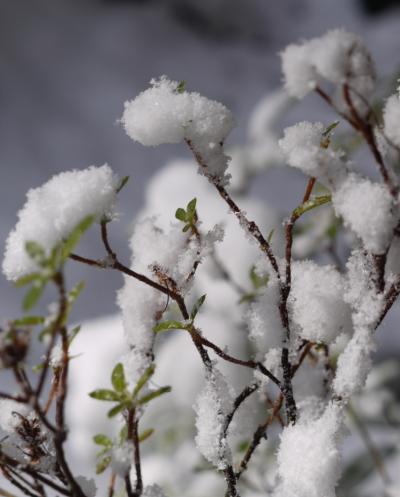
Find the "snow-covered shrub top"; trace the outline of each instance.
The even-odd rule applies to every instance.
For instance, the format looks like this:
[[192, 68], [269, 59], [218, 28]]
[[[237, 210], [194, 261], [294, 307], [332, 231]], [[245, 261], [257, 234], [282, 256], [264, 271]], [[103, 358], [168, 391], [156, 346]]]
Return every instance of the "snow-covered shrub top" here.
[[[96, 472], [110, 471], [108, 494], [115, 495], [125, 488], [127, 496], [166, 497], [157, 483], [164, 485], [168, 496], [287, 497], [334, 497], [340, 474], [341, 445], [346, 409], [357, 419], [355, 396], [359, 394], [371, 369], [377, 328], [400, 294], [399, 237], [399, 190], [394, 166], [399, 142], [399, 95], [388, 98], [382, 119], [375, 115], [368, 99], [375, 78], [370, 56], [357, 36], [336, 29], [319, 38], [288, 47], [281, 55], [288, 93], [300, 98], [313, 89], [365, 140], [382, 180], [370, 180], [353, 171], [352, 161], [330, 138], [339, 121], [326, 125], [304, 121], [287, 128], [279, 142], [273, 126], [289, 99], [280, 92], [265, 100], [250, 120], [248, 144], [233, 148], [233, 186], [226, 190], [228, 158], [222, 146], [234, 123], [231, 113], [221, 104], [185, 90], [184, 85], [163, 77], [126, 105], [122, 122], [129, 136], [144, 145], [185, 142], [193, 154], [193, 160], [171, 162], [151, 180], [145, 195], [146, 205], [137, 217], [130, 241], [132, 257], [128, 268], [118, 257], [107, 229], [112, 220], [115, 196], [128, 181], [117, 182], [109, 166], [59, 174], [41, 187], [30, 191], [16, 228], [8, 238], [3, 268], [10, 280], [34, 271], [17, 284], [29, 286], [22, 305], [27, 313], [34, 306], [46, 285], [54, 284], [58, 297], [45, 316], [28, 315], [6, 323], [0, 334], [0, 366], [15, 375], [19, 394], [0, 393], [0, 472], [10, 481], [22, 471], [21, 483], [30, 486], [30, 477], [69, 497], [95, 497], [96, 483], [70, 470], [63, 445], [70, 430], [78, 461], [92, 454], [86, 435], [89, 430], [98, 449]], [[67, 288], [64, 271], [68, 259], [103, 269], [118, 270], [125, 278], [116, 299], [123, 317], [92, 323], [93, 336], [87, 339], [68, 323], [69, 312], [82, 286]], [[308, 176], [303, 195], [289, 204], [284, 222], [262, 201], [246, 198], [256, 173], [284, 160]], [[69, 250], [83, 232], [82, 219], [90, 226], [93, 219], [100, 221], [104, 258], [94, 259]], [[36, 368], [38, 380], [25, 369], [35, 326], [45, 352]], [[108, 402], [112, 436], [97, 432], [109, 430], [97, 421], [96, 401]], [[385, 392], [377, 397], [386, 403], [373, 412], [394, 415], [386, 406], [397, 399]], [[40, 251], [44, 249], [36, 265], [24, 252]], [[107, 373], [107, 389], [94, 384]], [[89, 347], [83, 359], [68, 363]], [[43, 493], [37, 484], [28, 495]], [[108, 341], [97, 334], [104, 331], [110, 336]], [[114, 362], [110, 379], [107, 362]], [[208, 182], [194, 172], [196, 167]]]
[[31, 190], [27, 194], [27, 201], [18, 214], [19, 219], [14, 229], [8, 236], [3, 263], [3, 271], [8, 279], [14, 280], [37, 269], [35, 262], [30, 258], [25, 249], [26, 242], [33, 241], [43, 247], [48, 255], [56, 244], [65, 239], [74, 227], [84, 218], [88, 216], [95, 216], [96, 220], [100, 220], [105, 215], [111, 218], [116, 193], [117, 181], [111, 168], [107, 165], [99, 167], [92, 166], [86, 169], [64, 172], [55, 176], [42, 186]]
[[146, 146], [153, 146], [168, 143], [178, 143], [185, 140], [189, 142], [196, 152], [201, 156], [204, 167], [198, 170], [203, 174], [210, 175], [225, 183], [229, 179], [225, 174], [228, 163], [228, 157], [224, 155], [222, 147], [225, 139], [236, 124], [230, 111], [222, 104], [202, 96], [194, 92], [186, 92], [180, 83], [169, 80], [164, 76], [157, 80], [151, 80], [152, 87], [144, 91], [133, 100], [125, 103], [125, 108], [121, 121], [128, 135], [134, 140]]
[[301, 98], [318, 86], [321, 80], [326, 80], [335, 84], [341, 84], [347, 82], [355, 91], [364, 96], [369, 95], [374, 87], [374, 70], [370, 56], [361, 39], [356, 35], [342, 29], [334, 29], [321, 36], [298, 44], [290, 44], [281, 54], [285, 88], [292, 97]]

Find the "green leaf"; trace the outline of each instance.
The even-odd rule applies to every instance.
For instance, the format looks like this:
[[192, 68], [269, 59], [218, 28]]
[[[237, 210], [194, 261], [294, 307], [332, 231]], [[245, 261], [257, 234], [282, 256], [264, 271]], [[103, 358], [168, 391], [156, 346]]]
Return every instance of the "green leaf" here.
[[165, 321], [158, 323], [155, 327], [154, 325], [153, 330], [156, 334], [157, 333], [164, 331], [180, 329], [187, 329], [187, 325], [181, 322], [173, 320], [167, 320], [169, 321]]
[[178, 208], [175, 213], [175, 218], [183, 222], [186, 222], [187, 218], [186, 211], [182, 208]]
[[36, 262], [41, 265], [43, 264], [43, 263], [46, 259], [46, 255], [44, 250], [37, 242], [33, 241], [28, 241], [25, 243], [25, 247], [26, 251], [31, 258]]
[[43, 281], [35, 281], [31, 288], [28, 291], [24, 297], [22, 304], [23, 310], [26, 312], [30, 310], [39, 300], [44, 290], [45, 285]]
[[150, 428], [145, 430], [139, 435], [138, 439], [140, 443], [144, 441], [150, 437], [154, 432], [154, 429]]
[[253, 302], [257, 297], [257, 293], [255, 292], [249, 292], [251, 293], [246, 293], [246, 294], [242, 296], [238, 302], [240, 304], [249, 302]]
[[184, 93], [185, 91], [186, 86], [186, 82], [183, 80], [179, 82], [176, 88], [176, 92], [179, 93]]
[[112, 384], [116, 392], [123, 392], [127, 389], [127, 384], [125, 378], [124, 369], [122, 363], [118, 363], [115, 367], [112, 372], [111, 378]]
[[185, 232], [186, 232], [191, 228], [190, 224], [186, 224], [188, 225], [185, 225], [182, 231]]
[[27, 316], [20, 319], [17, 319], [13, 321], [13, 325], [16, 326], [33, 326], [41, 324], [43, 324], [45, 320], [46, 319], [42, 316]]
[[137, 405], [141, 405], [145, 404], [154, 399], [162, 395], [171, 391], [171, 387], [170, 386], [166, 386], [159, 389], [148, 394], [137, 400]]
[[339, 125], [340, 121], [336, 120], [338, 121], [335, 121], [326, 127], [324, 131], [322, 132], [322, 136], [326, 136], [328, 135]]
[[273, 229], [271, 229], [267, 237], [267, 242], [270, 244], [272, 240], [273, 236], [275, 230]]
[[[63, 246], [62, 242], [61, 242], [54, 247], [48, 260], [44, 262], [44, 266], [49, 268], [51, 271], [51, 273], [56, 273], [62, 264], [63, 258]], [[49, 278], [51, 275], [50, 273]]]
[[260, 276], [256, 273], [255, 266], [252, 266], [250, 270], [249, 276], [255, 290], [258, 290], [263, 287], [267, 286], [269, 279], [269, 275], [267, 274], [263, 276]]
[[70, 254], [78, 243], [83, 234], [90, 228], [94, 221], [94, 216], [87, 216], [80, 221], [75, 227], [64, 241], [62, 249], [62, 256], [63, 260], [67, 259]]
[[119, 403], [121, 404], [118, 404], [111, 409], [109, 411], [107, 415], [110, 419], [111, 418], [115, 416], [127, 407], [128, 406], [124, 403]]
[[38, 280], [42, 280], [42, 276], [41, 273], [40, 273], [34, 272], [36, 273], [31, 273], [16, 280], [15, 285], [17, 288], [25, 286], [28, 284]]
[[40, 372], [44, 367], [44, 363], [40, 363], [36, 365], [35, 364], [32, 368], [32, 371], [36, 373]]
[[126, 423], [120, 431], [119, 436], [120, 442], [121, 444], [125, 442], [127, 440], [128, 434], [128, 428]]
[[188, 214], [194, 214], [194, 213], [196, 209], [197, 200], [198, 199], [194, 198], [187, 204], [187, 210]]
[[68, 340], [69, 346], [75, 338], [77, 336], [81, 329], [81, 326], [79, 325], [75, 327], [70, 331], [68, 338]]
[[322, 133], [322, 138], [320, 142], [321, 149], [322, 148], [327, 149], [329, 146], [331, 142], [331, 133], [336, 127], [339, 123], [339, 121], [335, 121], [325, 129]]
[[149, 380], [154, 373], [155, 369], [155, 364], [151, 364], [146, 370], [140, 378], [133, 392], [132, 396], [135, 397], [143, 387]]
[[193, 322], [196, 316], [204, 302], [206, 298], [206, 295], [202, 295], [197, 301], [194, 306], [193, 308], [190, 316], [190, 320]]
[[99, 389], [89, 393], [89, 396], [93, 398], [98, 400], [109, 401], [119, 401], [120, 399], [120, 395], [116, 392], [112, 390], [104, 389]]
[[104, 472], [107, 469], [111, 462], [111, 456], [108, 456], [106, 457], [97, 463], [96, 468], [96, 474], [100, 474]]
[[299, 217], [305, 213], [315, 208], [330, 202], [332, 201], [331, 195], [323, 195], [321, 196], [315, 197], [305, 202], [299, 206], [293, 211], [293, 215], [297, 217]]
[[130, 177], [128, 176], [124, 176], [120, 181], [117, 187], [116, 188], [116, 193], [118, 194], [124, 187], [128, 182]]
[[85, 282], [84, 281], [80, 281], [68, 294], [68, 301], [71, 307], [75, 302], [77, 298], [78, 298], [85, 286]]
[[94, 443], [105, 447], [112, 447], [113, 444], [111, 439], [105, 435], [103, 434], [98, 434], [93, 437], [93, 439]]

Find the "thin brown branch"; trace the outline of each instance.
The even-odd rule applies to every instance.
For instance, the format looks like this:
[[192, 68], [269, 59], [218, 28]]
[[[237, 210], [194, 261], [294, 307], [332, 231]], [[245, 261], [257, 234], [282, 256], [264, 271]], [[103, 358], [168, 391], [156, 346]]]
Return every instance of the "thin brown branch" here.
[[228, 362], [229, 362], [253, 369], [257, 369], [263, 374], [269, 378], [279, 389], [282, 389], [282, 384], [261, 362], [257, 362], [252, 360], [244, 360], [236, 358], [230, 355], [221, 349], [215, 344], [202, 336], [199, 332], [193, 329], [190, 333], [195, 342], [212, 349], [217, 355]]
[[264, 423], [258, 426], [254, 434], [251, 442], [246, 452], [239, 465], [236, 475], [238, 480], [247, 468], [249, 462], [254, 452], [260, 443], [262, 439], [266, 437], [266, 433], [267, 429], [273, 421], [276, 416], [279, 412], [282, 406], [284, 399], [284, 395], [281, 393], [274, 404], [272, 411], [267, 417]]
[[260, 385], [258, 383], [254, 383], [254, 384], [246, 386], [239, 395], [235, 398], [231, 412], [226, 416], [224, 426], [222, 432], [222, 437], [225, 438], [229, 427], [237, 410], [248, 397], [258, 390]]
[[128, 418], [127, 422], [128, 430], [128, 440], [132, 441], [134, 448], [134, 462], [136, 477], [135, 489], [132, 495], [134, 497], [140, 497], [142, 493], [143, 489], [143, 485], [141, 465], [140, 446], [138, 430], [138, 425], [139, 421], [135, 418], [135, 409], [130, 409], [128, 413]]
[[116, 473], [114, 472], [112, 472], [110, 476], [110, 478], [108, 488], [108, 497], [114, 497], [116, 478]]
[[273, 269], [279, 279], [279, 270], [276, 258], [269, 243], [262, 234], [260, 229], [254, 221], [250, 221], [222, 185], [208, 174], [208, 169], [201, 155], [196, 150], [192, 142], [187, 139], [186, 142], [193, 154], [198, 164], [210, 179], [220, 195], [230, 208], [231, 212], [235, 215], [242, 226], [245, 227], [248, 232], [258, 243], [261, 249], [267, 256]]

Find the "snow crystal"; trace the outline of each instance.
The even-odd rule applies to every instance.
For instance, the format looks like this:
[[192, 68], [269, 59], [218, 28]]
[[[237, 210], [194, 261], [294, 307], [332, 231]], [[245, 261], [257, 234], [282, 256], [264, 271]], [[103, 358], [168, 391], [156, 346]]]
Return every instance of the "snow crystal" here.
[[292, 262], [292, 279], [291, 292], [289, 298], [289, 308], [292, 321], [297, 325], [299, 335], [305, 339], [329, 344], [335, 340], [337, 336], [351, 328], [350, 309], [343, 299], [344, 285], [344, 279], [334, 267], [329, 265], [320, 266], [311, 261]]
[[297, 124], [289, 127], [284, 130], [284, 137], [279, 141], [279, 145], [284, 154], [289, 165], [301, 170], [307, 175], [316, 177], [327, 186], [335, 184], [344, 173], [346, 169], [345, 164], [342, 159], [343, 155], [342, 152], [323, 147], [321, 143], [326, 126], [319, 122], [314, 123], [306, 122], [301, 122]]
[[28, 414], [29, 410], [28, 406], [24, 404], [8, 399], [0, 399], [0, 428], [9, 433], [14, 433], [16, 427], [20, 424], [21, 420], [20, 416], [18, 414], [25, 416]]
[[281, 485], [276, 495], [290, 497], [334, 497], [336, 484], [340, 475], [340, 455], [338, 445], [342, 421], [339, 407], [330, 404], [321, 416], [315, 419], [303, 418], [295, 425], [289, 425], [283, 430], [277, 457], [278, 463], [278, 473], [281, 479]]
[[398, 147], [400, 147], [400, 94], [396, 94], [389, 97], [384, 108], [383, 114], [384, 124], [384, 131], [385, 135], [392, 143]]
[[123, 478], [128, 475], [134, 459], [133, 454], [134, 454], [134, 450], [132, 442], [126, 442], [121, 446], [113, 447], [111, 455], [111, 463], [113, 471], [118, 475]]
[[226, 436], [223, 435], [223, 429], [226, 416], [229, 414], [233, 407], [233, 393], [222, 374], [215, 367], [212, 372], [208, 371], [206, 376], [205, 385], [197, 398], [194, 408], [196, 412], [196, 423], [197, 433], [195, 441], [198, 448], [202, 455], [217, 468], [221, 470], [225, 469], [231, 460], [231, 455]]
[[25, 245], [27, 241], [35, 241], [43, 247], [48, 255], [56, 244], [62, 241], [81, 220], [87, 216], [92, 215], [99, 219], [104, 215], [111, 216], [116, 193], [116, 179], [110, 167], [105, 165], [99, 167], [92, 166], [86, 169], [64, 172], [53, 177], [46, 183], [40, 187], [28, 191], [26, 204], [18, 213], [19, 220], [15, 228], [8, 236], [3, 264], [3, 271], [8, 279], [14, 280], [37, 269], [36, 265], [26, 252]]
[[165, 495], [162, 490], [158, 485], [152, 485], [150, 486], [146, 486], [143, 491], [142, 496], [145, 497], [165, 497]]
[[128, 135], [134, 140], [148, 146], [166, 143], [178, 143], [186, 139], [190, 143], [202, 164], [198, 171], [214, 180], [227, 182], [228, 178], [225, 174], [228, 163], [228, 157], [224, 155], [222, 146], [225, 139], [235, 125], [231, 112], [221, 103], [208, 99], [194, 92], [190, 93], [181, 90], [178, 82], [171, 81], [164, 76], [157, 80], [151, 80], [152, 87], [144, 91], [132, 101], [125, 103], [125, 110], [121, 120]]
[[345, 225], [353, 231], [362, 241], [366, 249], [375, 254], [381, 254], [385, 252], [391, 240], [397, 221], [393, 211], [393, 202], [390, 193], [385, 185], [380, 183], [375, 183], [354, 173], [350, 173], [347, 178], [340, 183], [332, 195], [332, 200], [335, 211], [337, 215], [342, 217]]
[[97, 491], [97, 487], [95, 482], [94, 479], [87, 479], [86, 477], [82, 476], [78, 476], [77, 478], [76, 476], [76, 481], [81, 488], [86, 497], [95, 497]]

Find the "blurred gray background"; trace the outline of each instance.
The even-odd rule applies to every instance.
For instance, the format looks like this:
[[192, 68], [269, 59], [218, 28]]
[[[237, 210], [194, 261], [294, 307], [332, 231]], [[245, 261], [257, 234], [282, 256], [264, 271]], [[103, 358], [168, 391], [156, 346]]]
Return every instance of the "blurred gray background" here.
[[[112, 242], [126, 262], [129, 256], [126, 245], [130, 224], [142, 203], [144, 187], [148, 178], [170, 158], [189, 155], [182, 146], [146, 148], [132, 142], [116, 122], [121, 115], [124, 101], [132, 98], [146, 87], [151, 78], [166, 74], [172, 78], [186, 81], [187, 87], [223, 102], [237, 114], [238, 127], [230, 139], [230, 144], [244, 140], [246, 119], [259, 98], [279, 85], [281, 80], [278, 52], [292, 41], [322, 34], [328, 28], [345, 27], [358, 33], [364, 38], [376, 60], [379, 73], [389, 77], [400, 65], [400, 2], [384, 0], [171, 0], [0, 0], [0, 237], [2, 246], [16, 219], [16, 212], [23, 205], [26, 191], [45, 182], [50, 176], [60, 171], [108, 162], [119, 175], [131, 175], [130, 183], [119, 199], [120, 222], [112, 227]], [[121, 286], [121, 275], [71, 265], [69, 271], [70, 283], [82, 278], [87, 281], [86, 291], [75, 309], [75, 319], [82, 319], [116, 311], [114, 291]], [[305, 181], [287, 181], [287, 171], [272, 171], [264, 183], [258, 184], [256, 191], [284, 213], [292, 196], [300, 193]], [[0, 315], [2, 320], [16, 317], [20, 312], [20, 292], [0, 276]], [[314, 118], [326, 110], [316, 98], [309, 99], [293, 112], [290, 121]], [[82, 243], [79, 252], [96, 257], [103, 255], [98, 237], [93, 234]], [[390, 327], [397, 326], [397, 317], [392, 313]]]

